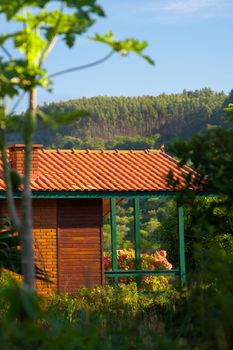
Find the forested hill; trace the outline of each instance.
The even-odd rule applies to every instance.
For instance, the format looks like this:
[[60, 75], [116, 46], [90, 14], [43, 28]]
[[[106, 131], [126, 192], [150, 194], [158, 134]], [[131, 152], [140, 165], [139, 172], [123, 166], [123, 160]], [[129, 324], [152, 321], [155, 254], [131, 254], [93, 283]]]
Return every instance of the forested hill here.
[[84, 98], [45, 105], [41, 109], [47, 114], [56, 116], [66, 112], [71, 112], [82, 109], [89, 112], [90, 116], [83, 118], [79, 118], [74, 125], [62, 127], [57, 133], [47, 131], [40, 132], [37, 136], [37, 140], [48, 147], [55, 147], [66, 148], [70, 147], [81, 148], [146, 148], [158, 147], [158, 144], [167, 143], [177, 137], [186, 138], [190, 137], [193, 133], [200, 132], [209, 127], [224, 124], [223, 109], [229, 101], [233, 102], [233, 91], [228, 96], [222, 92], [215, 92], [206, 88], [201, 90], [191, 91], [184, 90], [181, 94], [162, 94], [158, 96], [126, 97], [102, 97]]

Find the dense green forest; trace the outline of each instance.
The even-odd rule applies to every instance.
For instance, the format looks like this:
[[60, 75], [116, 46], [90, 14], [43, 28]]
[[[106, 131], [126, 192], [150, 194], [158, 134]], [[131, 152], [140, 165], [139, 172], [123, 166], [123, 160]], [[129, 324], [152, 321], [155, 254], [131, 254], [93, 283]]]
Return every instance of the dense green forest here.
[[162, 94], [158, 96], [126, 97], [104, 97], [83, 98], [55, 103], [45, 104], [39, 108], [46, 114], [51, 115], [56, 119], [60, 114], [74, 112], [78, 110], [85, 110], [89, 113], [87, 117], [78, 118], [74, 124], [61, 127], [59, 130], [52, 130], [41, 125], [35, 141], [43, 143], [45, 147], [61, 148], [104, 149], [135, 149], [156, 148], [163, 143], [167, 144], [177, 138], [187, 139], [195, 133], [199, 133], [219, 125], [223, 126], [225, 123], [223, 116], [223, 108], [229, 103], [233, 101], [233, 90], [228, 96], [223, 92], [215, 92], [207, 88], [201, 90], [189, 91], [184, 90], [181, 94]]

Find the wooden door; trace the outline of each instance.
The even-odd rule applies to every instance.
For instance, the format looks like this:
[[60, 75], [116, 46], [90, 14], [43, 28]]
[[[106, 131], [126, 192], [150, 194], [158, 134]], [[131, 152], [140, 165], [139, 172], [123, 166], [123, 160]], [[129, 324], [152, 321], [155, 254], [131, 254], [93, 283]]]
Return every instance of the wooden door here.
[[64, 292], [75, 293], [80, 286], [93, 287], [97, 285], [103, 284], [103, 270], [102, 247], [102, 199], [65, 199], [63, 200], [58, 200], [58, 288], [58, 292]]

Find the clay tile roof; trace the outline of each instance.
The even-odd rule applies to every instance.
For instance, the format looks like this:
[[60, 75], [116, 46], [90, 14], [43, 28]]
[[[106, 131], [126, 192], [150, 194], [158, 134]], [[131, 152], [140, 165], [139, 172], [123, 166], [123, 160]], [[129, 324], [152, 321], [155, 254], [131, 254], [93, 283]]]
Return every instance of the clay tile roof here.
[[[35, 192], [39, 190], [46, 191], [172, 191], [167, 182], [167, 174], [171, 169], [179, 182], [178, 189], [186, 185], [181, 172], [186, 174], [192, 170], [186, 166], [180, 169], [176, 160], [161, 150], [130, 151], [112, 150], [50, 150], [38, 149], [38, 168], [36, 174], [32, 174], [31, 183], [32, 188]], [[5, 186], [2, 179], [1, 160], [0, 162], [0, 190], [4, 190]]]

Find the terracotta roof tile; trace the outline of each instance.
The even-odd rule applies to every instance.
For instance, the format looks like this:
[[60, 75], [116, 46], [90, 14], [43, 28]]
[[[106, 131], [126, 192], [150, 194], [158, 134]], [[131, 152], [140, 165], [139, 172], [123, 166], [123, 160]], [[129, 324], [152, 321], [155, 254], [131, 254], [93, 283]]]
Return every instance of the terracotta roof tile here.
[[[187, 167], [179, 168], [176, 160], [160, 150], [133, 151], [93, 150], [50, 150], [38, 149], [38, 166], [37, 173], [32, 176], [31, 183], [32, 189], [36, 191], [40, 190], [45, 191], [143, 191], [169, 191], [174, 190], [167, 184], [167, 173], [172, 170], [176, 179], [180, 181], [180, 188], [185, 184], [182, 173], [187, 173], [192, 170]], [[4, 190], [5, 186], [1, 175], [0, 178], [0, 190]], [[0, 176], [2, 165], [0, 160]]]

